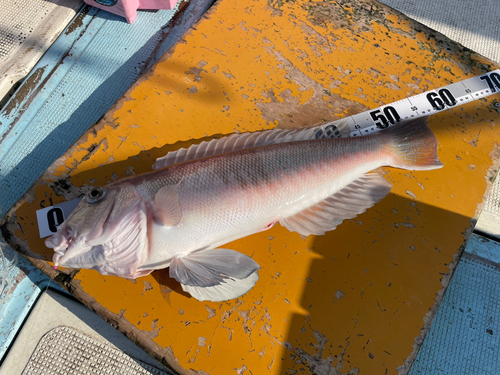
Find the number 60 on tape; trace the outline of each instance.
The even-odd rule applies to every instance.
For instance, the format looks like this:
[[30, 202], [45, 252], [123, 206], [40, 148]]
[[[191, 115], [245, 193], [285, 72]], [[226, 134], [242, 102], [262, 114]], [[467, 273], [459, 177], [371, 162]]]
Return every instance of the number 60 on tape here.
[[405, 119], [428, 116], [441, 111], [452, 108], [460, 104], [465, 104], [491, 95], [500, 92], [500, 70], [496, 70], [488, 73], [461, 81], [439, 88], [435, 89], [371, 110], [360, 113], [341, 120], [331, 122], [322, 126], [334, 125], [339, 121], [347, 121], [351, 129], [351, 136], [358, 136], [370, 134]]

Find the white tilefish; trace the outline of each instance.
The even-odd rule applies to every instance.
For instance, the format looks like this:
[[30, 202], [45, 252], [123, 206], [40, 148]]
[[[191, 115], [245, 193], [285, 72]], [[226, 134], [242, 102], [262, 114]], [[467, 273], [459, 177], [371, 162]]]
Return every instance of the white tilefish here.
[[385, 166], [414, 170], [429, 170], [442, 167], [437, 156], [437, 140], [427, 125], [427, 118], [402, 121], [372, 136], [350, 137], [347, 125], [334, 131], [330, 128], [323, 132], [313, 128], [294, 130], [276, 130], [234, 135], [170, 153], [156, 162], [153, 171], [117, 181], [104, 187], [93, 187], [70, 216], [45, 243], [55, 251], [53, 259], [56, 266], [96, 269], [103, 274], [134, 278], [146, 275], [154, 270], [169, 267], [169, 275], [181, 283], [183, 289], [199, 300], [223, 301], [241, 296], [250, 290], [257, 281], [260, 267], [251, 257], [220, 246], [240, 238], [269, 229], [278, 222], [285, 227], [302, 235], [321, 235], [336, 228], [343, 220], [353, 218], [382, 199], [391, 190], [391, 184], [374, 169]]

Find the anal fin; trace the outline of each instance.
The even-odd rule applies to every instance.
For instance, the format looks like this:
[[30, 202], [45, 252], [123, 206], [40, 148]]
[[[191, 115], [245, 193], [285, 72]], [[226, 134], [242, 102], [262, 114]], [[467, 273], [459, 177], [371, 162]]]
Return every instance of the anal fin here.
[[280, 224], [286, 227], [288, 230], [297, 232], [302, 235], [307, 236], [311, 234], [318, 235], [323, 235], [325, 232], [333, 230], [346, 219], [351, 219], [364, 212], [378, 202], [388, 194], [392, 186], [381, 174], [372, 172], [364, 175], [333, 195], [322, 201], [290, 217], [281, 220]]
[[232, 250], [224, 249], [209, 249], [183, 255], [178, 255], [173, 258], [170, 265], [170, 276], [181, 283], [182, 289], [190, 294], [195, 298], [201, 301], [207, 300], [217, 302], [236, 298], [248, 292], [255, 284], [259, 278], [258, 273], [260, 266], [251, 258], [245, 255]]

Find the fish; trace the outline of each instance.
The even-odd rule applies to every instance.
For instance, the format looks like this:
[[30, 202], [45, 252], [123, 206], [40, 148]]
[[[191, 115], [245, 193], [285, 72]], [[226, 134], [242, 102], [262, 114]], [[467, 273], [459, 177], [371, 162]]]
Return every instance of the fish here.
[[147, 275], [153, 271], [169, 267], [169, 276], [180, 283], [184, 291], [200, 301], [224, 301], [240, 297], [252, 289], [258, 280], [259, 264], [249, 256], [221, 246], [238, 239], [269, 229], [278, 223], [301, 236], [322, 235], [334, 229], [346, 219], [351, 219], [364, 212], [387, 195], [392, 186], [379, 171], [382, 166], [413, 170], [433, 170], [443, 166], [437, 155], [437, 139], [427, 124], [427, 117], [402, 121], [372, 135], [350, 137], [349, 125], [289, 130], [278, 129], [233, 135], [172, 152], [157, 160], [152, 171], [125, 178], [101, 187], [92, 187], [71, 214], [58, 228], [56, 233], [45, 241], [46, 246], [54, 250], [53, 261], [55, 266], [94, 269], [105, 275], [113, 275], [133, 279]]

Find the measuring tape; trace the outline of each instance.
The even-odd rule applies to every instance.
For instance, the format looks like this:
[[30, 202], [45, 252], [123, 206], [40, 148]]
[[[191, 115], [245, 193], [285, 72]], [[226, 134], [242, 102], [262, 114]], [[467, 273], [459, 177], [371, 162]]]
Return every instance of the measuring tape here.
[[500, 92], [500, 70], [496, 70], [488, 73], [461, 81], [436, 89], [431, 90], [372, 110], [367, 111], [339, 120], [322, 125], [321, 128], [342, 122], [343, 123], [347, 122], [351, 129], [351, 137], [371, 134], [385, 128], [402, 120], [432, 115], [439, 112], [486, 97], [493, 94]]
[[[366, 135], [376, 132], [402, 120], [426, 116], [483, 98], [496, 93], [500, 92], [500, 69], [491, 72], [419, 94], [381, 107], [354, 115], [349, 117], [324, 124], [317, 128], [324, 129], [332, 125], [347, 122], [351, 129], [351, 137]], [[45, 208], [37, 211], [37, 219], [41, 238], [49, 236], [55, 233], [58, 227], [73, 210], [81, 199], [79, 198], [61, 204]]]

